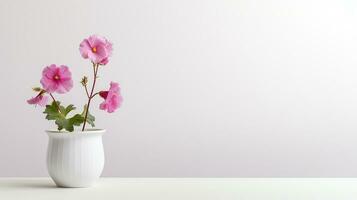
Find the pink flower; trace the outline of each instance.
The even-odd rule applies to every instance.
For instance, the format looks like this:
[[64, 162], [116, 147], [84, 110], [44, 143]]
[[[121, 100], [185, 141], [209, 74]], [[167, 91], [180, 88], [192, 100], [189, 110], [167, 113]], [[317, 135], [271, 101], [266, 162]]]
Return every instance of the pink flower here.
[[100, 104], [100, 109], [105, 110], [109, 113], [115, 112], [114, 111], [118, 108], [119, 108], [123, 100], [122, 96], [120, 94], [120, 88], [118, 83], [112, 82], [111, 81], [109, 91], [101, 91], [99, 94], [99, 95], [106, 100]]
[[94, 63], [96, 64], [105, 65], [107, 64], [109, 60], [109, 56], [111, 56], [112, 50], [112, 45], [106, 38], [99, 36], [95, 35], [91, 35], [88, 39], [84, 39], [80, 44], [80, 48], [79, 49], [81, 54], [83, 58], [87, 59], [88, 58]]
[[32, 98], [26, 101], [28, 102], [26, 103], [38, 105], [41, 106], [45, 106], [47, 104], [49, 97], [47, 96], [42, 96], [44, 95], [40, 93], [40, 94], [35, 97]]
[[46, 67], [43, 69], [41, 83], [43, 87], [47, 92], [51, 93], [55, 92], [60, 93], [64, 93], [69, 91], [73, 86], [73, 82], [71, 76], [71, 72], [70, 72], [68, 67], [63, 65], [62, 65], [58, 67], [54, 64], [50, 64], [52, 65]]

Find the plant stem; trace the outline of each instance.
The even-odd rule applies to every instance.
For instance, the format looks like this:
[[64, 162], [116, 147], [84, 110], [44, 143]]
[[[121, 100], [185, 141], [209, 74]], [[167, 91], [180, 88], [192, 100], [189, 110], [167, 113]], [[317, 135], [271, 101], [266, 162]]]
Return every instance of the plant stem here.
[[89, 94], [87, 87], [87, 85], [83, 86], [85, 87], [85, 89], [88, 99], [90, 97]]
[[94, 77], [93, 78], [93, 82], [90, 95], [88, 96], [88, 100], [86, 109], [85, 114], [84, 121], [82, 129], [83, 132], [84, 130], [86, 125], [88, 114], [89, 109], [91, 101], [93, 96], [92, 97], [94, 90], [95, 86], [97, 77], [97, 75], [99, 64], [94, 64], [93, 62], [93, 73]]
[[57, 103], [57, 102], [52, 94], [53, 93], [49, 93], [49, 94], [56, 106], [59, 113], [61, 113], [60, 110], [60, 108], [58, 104]]
[[99, 92], [97, 92], [93, 94], [90, 98], [92, 98], [99, 94]]

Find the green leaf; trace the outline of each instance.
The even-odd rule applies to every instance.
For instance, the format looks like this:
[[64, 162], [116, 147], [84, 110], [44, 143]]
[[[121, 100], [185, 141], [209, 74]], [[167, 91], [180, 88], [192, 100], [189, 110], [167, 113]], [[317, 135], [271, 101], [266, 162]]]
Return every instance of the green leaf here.
[[71, 104], [66, 107], [62, 106], [61, 106], [59, 101], [57, 101], [57, 105], [54, 101], [51, 105], [46, 105], [46, 108], [44, 112], [42, 112], [46, 114], [46, 119], [51, 120], [55, 120], [55, 124], [58, 126], [58, 130], [60, 130], [64, 129], [70, 132], [74, 131], [74, 126], [80, 126], [84, 121], [84, 117], [80, 114], [75, 114], [73, 117], [67, 118], [68, 113], [75, 109], [75, 107]]
[[[95, 117], [93, 115], [92, 116], [88, 110], [87, 120], [85, 121], [88, 123], [93, 127], [95, 127], [94, 120], [95, 122]], [[86, 108], [87, 110], [87, 105], [84, 105], [84, 107], [83, 111], [81, 115], [82, 115], [84, 121], [85, 116]]]
[[62, 130], [64, 128], [68, 126], [68, 123], [66, 119], [64, 118], [59, 118], [61, 119], [57, 119], [55, 122], [55, 123], [58, 127], [58, 130]]
[[[59, 113], [56, 103], [53, 101], [51, 105], [46, 105], [45, 111], [42, 113], [47, 114], [45, 119], [51, 120], [55, 120], [59, 118], [61, 118], [61, 113]], [[61, 102], [57, 101], [57, 104], [60, 105], [60, 103]]]
[[84, 117], [81, 116], [83, 115], [77, 114], [73, 116], [74, 117], [69, 118], [70, 123], [74, 125], [75, 126], [80, 126], [84, 121]]
[[87, 120], [86, 121], [93, 127], [95, 127], [94, 120], [95, 122], [95, 117], [89, 113], [88, 112]]
[[80, 114], [77, 114], [72, 117], [68, 119], [64, 118], [60, 118], [55, 121], [58, 127], [58, 130], [60, 130], [64, 129], [70, 132], [72, 132], [74, 130], [74, 126], [79, 126], [83, 123], [84, 119]]
[[74, 107], [75, 106], [71, 104], [69, 105], [64, 109], [63, 113], [66, 117], [67, 115], [67, 114], [73, 110], [77, 109]]
[[32, 91], [38, 92], [42, 91], [42, 88], [40, 87], [36, 87], [32, 88], [34, 90]]

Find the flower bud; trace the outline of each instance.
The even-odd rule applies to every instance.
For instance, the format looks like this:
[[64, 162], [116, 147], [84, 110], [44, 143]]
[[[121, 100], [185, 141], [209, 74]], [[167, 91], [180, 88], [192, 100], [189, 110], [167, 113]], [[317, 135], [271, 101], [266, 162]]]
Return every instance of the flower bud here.
[[84, 76], [81, 81], [81, 84], [84, 86], [86, 86], [88, 81], [88, 78], [85, 76]]

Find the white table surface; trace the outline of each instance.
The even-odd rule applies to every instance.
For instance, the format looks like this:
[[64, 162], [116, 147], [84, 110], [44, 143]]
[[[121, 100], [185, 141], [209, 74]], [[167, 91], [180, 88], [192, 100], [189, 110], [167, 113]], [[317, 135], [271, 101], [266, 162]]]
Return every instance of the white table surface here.
[[357, 178], [340, 178], [336, 179], [332, 178], [101, 178], [97, 185], [91, 188], [57, 188], [49, 178], [0, 178], [0, 200], [20, 200], [24, 199], [29, 200], [66, 200], [79, 199], [90, 200], [94, 199], [101, 200], [174, 200], [232, 200], [266, 200], [270, 199], [289, 200], [306, 200], [310, 199], [323, 200], [348, 200], [357, 199]]

